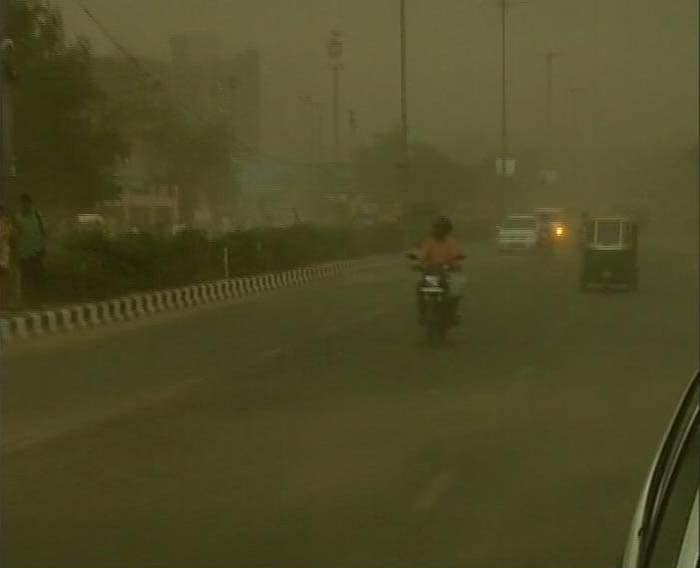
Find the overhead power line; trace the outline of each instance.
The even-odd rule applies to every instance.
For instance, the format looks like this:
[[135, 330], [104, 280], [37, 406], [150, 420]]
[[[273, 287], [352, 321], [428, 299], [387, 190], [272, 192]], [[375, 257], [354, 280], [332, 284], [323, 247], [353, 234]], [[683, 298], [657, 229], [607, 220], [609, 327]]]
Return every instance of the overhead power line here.
[[[79, 8], [95, 25], [102, 34], [137, 70], [143, 79], [154, 81], [160, 80], [152, 74], [133, 53], [128, 50], [85, 4], [82, 0], [72, 0]], [[236, 151], [254, 154], [277, 161], [287, 161], [275, 156], [266, 154], [257, 150], [249, 144], [234, 135], [233, 146]], [[201, 114], [194, 109], [185, 105], [175, 97], [174, 102], [184, 113], [189, 115], [194, 118], [202, 124], [207, 124], [208, 122]]]

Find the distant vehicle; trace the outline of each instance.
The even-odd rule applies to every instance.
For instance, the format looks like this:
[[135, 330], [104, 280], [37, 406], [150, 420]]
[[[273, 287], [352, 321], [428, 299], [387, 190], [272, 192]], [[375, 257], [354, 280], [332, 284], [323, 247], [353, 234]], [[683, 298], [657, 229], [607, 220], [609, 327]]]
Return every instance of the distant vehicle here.
[[500, 252], [511, 250], [536, 250], [539, 240], [538, 238], [539, 228], [537, 220], [534, 215], [509, 215], [497, 228], [497, 244]]
[[559, 246], [569, 242], [571, 233], [570, 224], [567, 219], [565, 210], [562, 208], [538, 208], [534, 210], [534, 214], [538, 221], [539, 231], [539, 242], [540, 246], [545, 247]]
[[580, 285], [583, 292], [592, 286], [596, 286], [606, 291], [621, 287], [635, 292], [638, 288], [639, 274], [637, 255], [637, 226], [631, 219], [623, 217], [599, 217], [588, 220], [584, 232], [584, 241], [583, 260], [580, 277]]
[[76, 216], [76, 221], [78, 229], [81, 230], [100, 231], [105, 232], [107, 229], [107, 225], [105, 219], [101, 214], [93, 213], [83, 213]]
[[658, 449], [637, 504], [620, 568], [697, 568], [699, 561], [698, 535], [699, 531], [698, 468], [700, 461], [700, 433], [698, 427], [699, 417], [700, 376], [697, 372], [686, 390]]

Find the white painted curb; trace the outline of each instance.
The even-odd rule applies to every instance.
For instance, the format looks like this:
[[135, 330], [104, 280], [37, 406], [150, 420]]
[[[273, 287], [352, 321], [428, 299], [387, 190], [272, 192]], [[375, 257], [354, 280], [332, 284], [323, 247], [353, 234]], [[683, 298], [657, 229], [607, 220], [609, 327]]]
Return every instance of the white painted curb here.
[[336, 262], [288, 270], [283, 272], [221, 280], [182, 287], [126, 296], [92, 303], [74, 305], [38, 312], [34, 311], [5, 318], [0, 317], [0, 339], [3, 343], [30, 339], [48, 334], [63, 333], [147, 317], [160, 312], [178, 310], [209, 303], [227, 301], [277, 289], [293, 287], [339, 274], [352, 268], [366, 265], [377, 257]]

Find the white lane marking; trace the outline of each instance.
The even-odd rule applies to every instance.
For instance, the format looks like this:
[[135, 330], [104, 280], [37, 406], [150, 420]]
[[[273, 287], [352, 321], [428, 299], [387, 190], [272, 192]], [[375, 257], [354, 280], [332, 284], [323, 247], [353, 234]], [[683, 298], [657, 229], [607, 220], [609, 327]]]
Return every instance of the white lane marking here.
[[441, 496], [448, 490], [454, 478], [454, 472], [450, 470], [445, 470], [440, 473], [431, 479], [430, 483], [419, 493], [413, 505], [413, 512], [430, 510]]

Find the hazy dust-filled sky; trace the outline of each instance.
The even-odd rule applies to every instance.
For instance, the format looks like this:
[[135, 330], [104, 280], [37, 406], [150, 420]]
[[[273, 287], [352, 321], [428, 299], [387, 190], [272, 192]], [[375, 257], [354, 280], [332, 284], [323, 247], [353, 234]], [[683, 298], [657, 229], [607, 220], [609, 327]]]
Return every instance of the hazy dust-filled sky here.
[[[511, 139], [514, 152], [540, 146], [544, 133], [545, 68], [543, 51], [561, 51], [553, 66], [555, 137], [565, 140], [575, 122], [581, 126], [581, 140], [600, 147], [687, 147], [697, 140], [698, 63], [697, 0], [535, 0], [513, 3], [508, 16], [508, 49]], [[399, 123], [399, 0], [83, 0], [92, 11], [121, 43], [138, 55], [168, 59], [168, 35], [179, 32], [207, 31], [217, 35], [232, 54], [247, 47], [258, 47], [263, 57], [264, 149], [289, 155], [302, 141], [300, 95], [311, 94], [326, 104], [326, 129], [330, 128], [330, 75], [324, 46], [330, 29], [338, 24], [345, 34], [345, 67], [342, 78], [343, 125], [349, 108], [355, 110], [359, 126], [358, 143]], [[467, 162], [491, 155], [498, 147], [500, 131], [500, 12], [497, 0], [407, 0], [409, 111], [412, 137], [430, 140]], [[114, 50], [73, 0], [60, 0], [69, 31], [87, 35], [99, 51]], [[343, 134], [345, 148], [351, 143], [347, 126]], [[583, 89], [572, 95], [570, 88]]]

